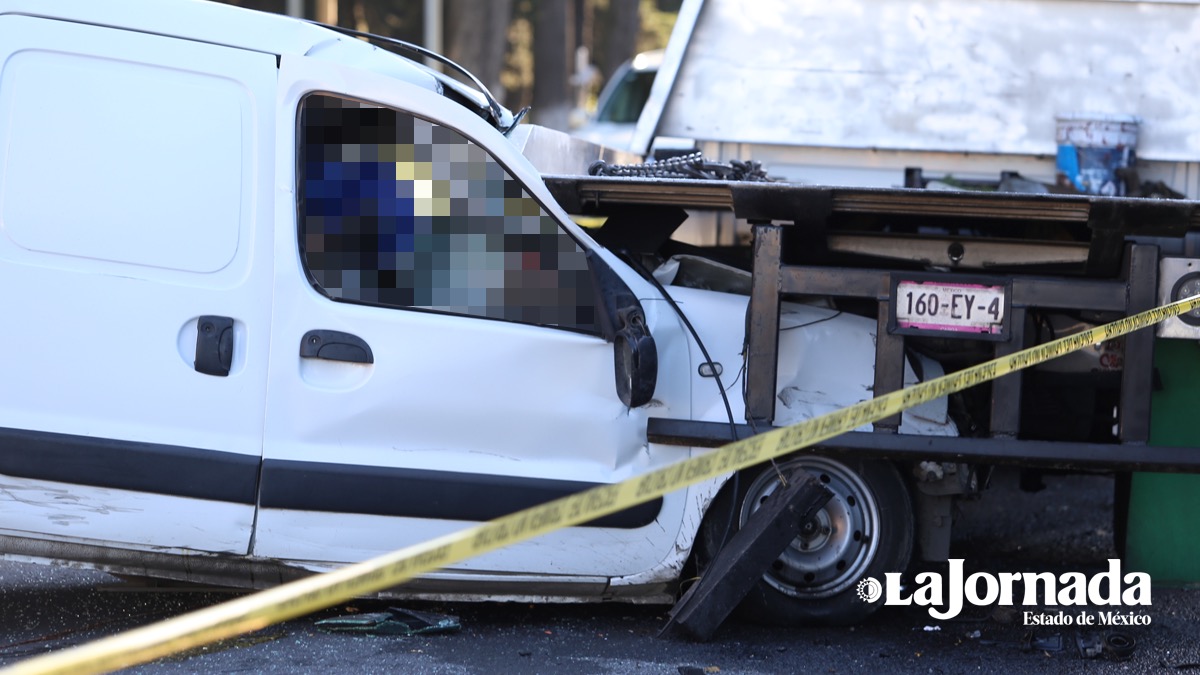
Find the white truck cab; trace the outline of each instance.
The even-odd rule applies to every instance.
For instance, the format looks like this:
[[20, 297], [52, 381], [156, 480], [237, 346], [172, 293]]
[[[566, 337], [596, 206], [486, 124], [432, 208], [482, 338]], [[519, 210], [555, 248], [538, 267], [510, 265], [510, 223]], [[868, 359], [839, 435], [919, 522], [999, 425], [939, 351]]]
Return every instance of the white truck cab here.
[[[702, 451], [647, 442], [646, 416], [721, 421], [744, 414], [739, 395], [728, 415], [693, 338], [654, 284], [588, 235], [552, 200], [539, 174], [503, 132], [513, 118], [413, 61], [320, 27], [283, 17], [191, 0], [2, 0], [0, 4], [0, 282], [3, 286], [0, 374], [0, 551], [9, 558], [79, 563], [110, 571], [257, 587], [366, 558], [598, 484], [616, 482]], [[568, 528], [438, 571], [397, 591], [415, 597], [671, 601], [705, 514], [724, 481], [710, 481], [583, 526]], [[815, 304], [790, 307], [781, 339], [779, 420], [784, 423], [868, 398], [872, 379], [874, 322]], [[747, 298], [741, 295], [678, 287], [671, 290], [736, 393]], [[911, 514], [906, 537], [886, 553], [844, 535], [826, 566], [850, 560], [855, 575], [835, 573], [820, 597], [850, 593], [862, 575], [902, 568], [911, 547]], [[878, 531], [884, 504], [843, 499], [839, 517]], [[904, 422], [909, 433], [955, 434], [943, 411]], [[822, 460], [852, 490], [873, 490], [842, 463]]]

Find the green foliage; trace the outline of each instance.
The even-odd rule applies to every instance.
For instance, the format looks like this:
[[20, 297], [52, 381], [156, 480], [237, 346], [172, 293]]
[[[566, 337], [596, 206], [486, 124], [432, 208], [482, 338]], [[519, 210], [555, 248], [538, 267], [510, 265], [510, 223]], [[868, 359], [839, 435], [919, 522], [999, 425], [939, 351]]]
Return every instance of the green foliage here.
[[533, 0], [519, 0], [514, 5], [514, 16], [507, 29], [509, 46], [500, 78], [505, 91], [505, 104], [512, 109], [517, 110], [531, 103], [534, 77], [533, 36], [533, 20], [534, 4]]
[[[641, 8], [642, 26], [638, 41], [638, 52], [665, 48], [678, 15], [679, 3], [660, 0], [641, 0]], [[664, 4], [673, 9], [660, 9]]]

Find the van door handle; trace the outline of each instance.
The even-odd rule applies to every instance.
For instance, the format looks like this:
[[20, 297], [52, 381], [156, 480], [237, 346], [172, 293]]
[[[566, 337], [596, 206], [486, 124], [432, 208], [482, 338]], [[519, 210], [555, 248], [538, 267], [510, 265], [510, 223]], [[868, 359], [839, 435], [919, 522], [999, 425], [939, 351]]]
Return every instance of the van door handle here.
[[313, 358], [354, 363], [373, 364], [373, 354], [371, 349], [365, 341], [357, 336], [339, 331], [327, 330], [309, 330], [302, 338], [300, 346], [300, 357], [305, 358]]
[[234, 320], [230, 317], [207, 315], [197, 318], [197, 332], [194, 368], [197, 372], [220, 377], [228, 376], [231, 368], [234, 342]]

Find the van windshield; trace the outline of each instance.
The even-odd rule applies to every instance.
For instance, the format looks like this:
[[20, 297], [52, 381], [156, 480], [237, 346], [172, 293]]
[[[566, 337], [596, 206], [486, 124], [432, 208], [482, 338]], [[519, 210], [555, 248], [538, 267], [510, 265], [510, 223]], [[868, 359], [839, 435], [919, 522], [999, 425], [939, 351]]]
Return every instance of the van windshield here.
[[647, 100], [656, 74], [656, 70], [648, 70], [636, 71], [630, 70], [625, 75], [598, 112], [596, 120], [602, 122], [629, 123], [636, 123]]

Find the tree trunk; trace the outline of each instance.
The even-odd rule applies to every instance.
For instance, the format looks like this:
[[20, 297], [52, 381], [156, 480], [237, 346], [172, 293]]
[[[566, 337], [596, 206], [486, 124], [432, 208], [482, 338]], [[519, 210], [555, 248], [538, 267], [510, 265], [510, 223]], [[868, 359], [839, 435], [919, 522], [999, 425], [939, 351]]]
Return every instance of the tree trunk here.
[[568, 130], [571, 101], [569, 82], [569, 69], [573, 59], [573, 47], [571, 37], [574, 32], [568, 0], [541, 0], [537, 3], [534, 27], [534, 68], [533, 115], [538, 124], [562, 130]]
[[316, 0], [315, 7], [315, 21], [329, 25], [339, 25], [339, 6], [337, 0]]
[[639, 0], [609, 0], [608, 17], [606, 32], [605, 51], [601, 65], [604, 78], [609, 78], [621, 64], [635, 55], [637, 48], [637, 41], [641, 26]]
[[490, 0], [486, 2], [476, 2], [472, 0], [445, 0], [445, 46], [446, 56], [473, 73], [493, 94], [499, 100], [503, 100], [504, 96], [500, 78], [508, 43], [507, 34], [512, 15], [512, 0]]

